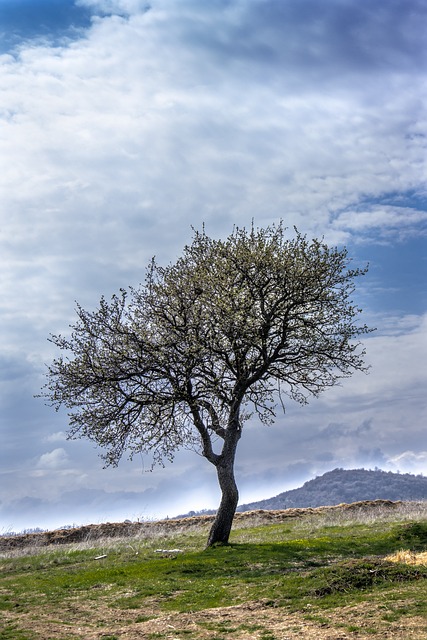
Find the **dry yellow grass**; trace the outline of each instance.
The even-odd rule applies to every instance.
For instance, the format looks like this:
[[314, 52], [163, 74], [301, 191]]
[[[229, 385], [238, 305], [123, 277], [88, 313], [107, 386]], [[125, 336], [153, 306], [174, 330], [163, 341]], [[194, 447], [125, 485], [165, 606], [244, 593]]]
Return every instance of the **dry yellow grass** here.
[[398, 563], [403, 563], [413, 565], [423, 565], [427, 566], [427, 551], [423, 552], [416, 553], [412, 551], [408, 550], [401, 550], [386, 557], [385, 560]]

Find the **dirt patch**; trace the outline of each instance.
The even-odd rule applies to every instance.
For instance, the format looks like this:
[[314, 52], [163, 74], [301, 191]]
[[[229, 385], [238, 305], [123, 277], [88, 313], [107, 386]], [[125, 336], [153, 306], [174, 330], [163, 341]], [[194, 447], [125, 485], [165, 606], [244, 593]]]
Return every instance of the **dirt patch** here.
[[309, 606], [303, 613], [288, 613], [280, 608], [275, 608], [262, 602], [245, 603], [244, 605], [225, 607], [190, 613], [155, 615], [156, 604], [154, 600], [152, 608], [146, 605], [142, 610], [124, 611], [113, 609], [109, 605], [98, 602], [93, 607], [80, 601], [70, 602], [60, 612], [48, 611], [42, 606], [37, 614], [15, 613], [5, 616], [22, 628], [29, 628], [45, 640], [52, 640], [65, 637], [75, 640], [100, 640], [110, 638], [121, 640], [152, 640], [159, 638], [178, 640], [184, 637], [190, 640], [225, 640], [229, 637], [238, 640], [372, 640], [373, 635], [378, 640], [424, 640], [427, 636], [427, 621], [422, 618], [403, 618], [394, 622], [385, 621], [380, 605], [365, 603], [356, 606], [344, 607], [322, 613], [311, 613]]
[[[210, 525], [214, 519], [215, 515], [208, 515], [184, 518], [163, 520], [152, 522], [129, 522], [94, 524], [68, 529], [61, 529], [39, 533], [8, 536], [0, 536], [0, 551], [9, 551], [31, 546], [39, 547], [92, 541], [104, 538], [118, 538], [140, 536], [151, 536], [157, 533], [171, 533], [175, 530], [186, 531]], [[376, 511], [380, 508], [395, 510], [404, 503], [400, 501], [376, 500], [314, 508], [296, 508], [281, 510], [258, 510], [235, 513], [234, 526], [249, 526], [253, 524], [283, 523], [286, 519], [300, 518], [310, 515], [321, 515], [326, 513], [339, 511], [345, 513]]]
[[[216, 609], [200, 612], [194, 615], [169, 616], [151, 621], [150, 628], [158, 630], [160, 637], [176, 638], [184, 631], [194, 630], [194, 638], [218, 638], [218, 631], [206, 628], [206, 623], [210, 627], [217, 625], [218, 629], [224, 632], [230, 627], [236, 629], [231, 636], [239, 640], [260, 639], [270, 635], [272, 639], [291, 640], [303, 638], [309, 640], [343, 640], [354, 639], [356, 634], [359, 640], [372, 639], [372, 617], [366, 618], [366, 606], [341, 609], [337, 612], [329, 612], [325, 615], [311, 616], [308, 610], [306, 614], [289, 614], [279, 608], [267, 607], [260, 602], [241, 606]], [[406, 640], [413, 638], [422, 639], [427, 629], [426, 620], [412, 620], [408, 623], [407, 619], [403, 625], [395, 624], [391, 627], [381, 630], [377, 625], [375, 637], [383, 639]], [[129, 640], [136, 640], [137, 636], [128, 635]], [[347, 630], [350, 625], [353, 630]], [[145, 623], [147, 629], [149, 623]]]

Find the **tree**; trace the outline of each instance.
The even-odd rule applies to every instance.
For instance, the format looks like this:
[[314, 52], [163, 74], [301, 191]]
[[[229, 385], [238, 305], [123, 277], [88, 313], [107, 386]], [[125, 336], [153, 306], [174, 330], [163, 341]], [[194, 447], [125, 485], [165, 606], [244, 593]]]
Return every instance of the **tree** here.
[[234, 476], [234, 460], [244, 424], [254, 412], [265, 425], [273, 421], [277, 405], [287, 396], [301, 404], [358, 370], [365, 371], [364, 350], [357, 338], [371, 330], [356, 323], [361, 310], [351, 302], [355, 278], [366, 273], [366, 269], [351, 268], [346, 249], [331, 248], [318, 239], [309, 241], [295, 229], [295, 236], [288, 240], [283, 223], [263, 229], [235, 229], [226, 240], [213, 239], [204, 232], [194, 232], [192, 242], [175, 263], [160, 267], [153, 258], [147, 272], [145, 284], [136, 289], [122, 290], [109, 301], [102, 297], [98, 309], [90, 313], [77, 305], [77, 321], [69, 338], [59, 335], [49, 338], [64, 353], [51, 364], [42, 394], [56, 409], [64, 405], [70, 412], [69, 438], [89, 438], [103, 449], [106, 464], [117, 465], [123, 453], [151, 452], [154, 464], [172, 458], [180, 447], [196, 447], [215, 468], [223, 496], [208, 538], [208, 545], [228, 541], [239, 495]]

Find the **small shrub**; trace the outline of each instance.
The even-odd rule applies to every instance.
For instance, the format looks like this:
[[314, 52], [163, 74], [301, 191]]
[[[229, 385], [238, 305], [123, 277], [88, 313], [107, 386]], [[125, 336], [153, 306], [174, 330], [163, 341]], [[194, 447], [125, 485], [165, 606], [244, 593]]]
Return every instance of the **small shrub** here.
[[313, 590], [313, 595], [321, 597], [338, 593], [343, 593], [363, 589], [382, 584], [403, 582], [427, 578], [427, 568], [389, 562], [377, 558], [371, 559], [350, 560], [333, 566], [318, 570], [311, 575], [320, 578], [322, 584]]
[[426, 546], [427, 544], [427, 522], [412, 522], [400, 526], [394, 531], [395, 539], [413, 547]]

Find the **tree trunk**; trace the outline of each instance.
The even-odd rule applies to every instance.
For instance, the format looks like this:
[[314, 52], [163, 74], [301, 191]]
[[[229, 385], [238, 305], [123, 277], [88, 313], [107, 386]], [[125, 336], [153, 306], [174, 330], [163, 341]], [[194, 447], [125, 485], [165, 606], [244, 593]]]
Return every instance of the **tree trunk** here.
[[216, 465], [219, 484], [222, 492], [222, 499], [213, 524], [210, 531], [207, 546], [211, 546], [216, 543], [220, 543], [227, 544], [228, 542], [233, 520], [237, 506], [239, 496], [237, 487], [234, 476], [234, 456], [229, 460], [221, 460], [217, 466]]

